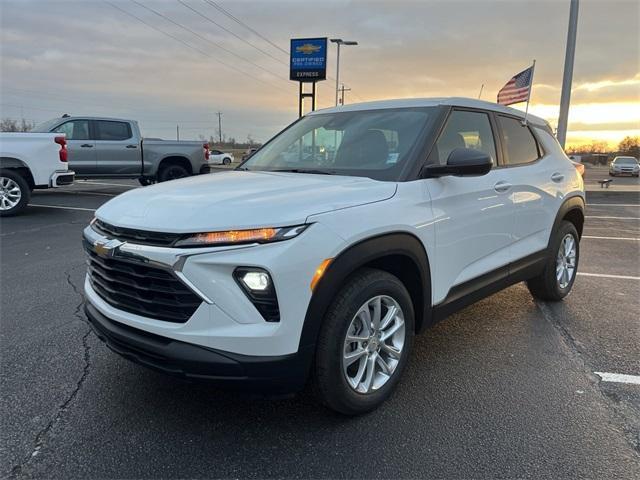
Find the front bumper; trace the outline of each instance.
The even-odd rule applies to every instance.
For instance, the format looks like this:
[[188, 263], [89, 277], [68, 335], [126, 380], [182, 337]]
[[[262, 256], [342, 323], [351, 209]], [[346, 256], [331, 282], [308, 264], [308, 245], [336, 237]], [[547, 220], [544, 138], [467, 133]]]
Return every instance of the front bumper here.
[[[92, 250], [110, 248], [108, 255], [115, 259], [161, 268], [171, 272], [203, 301], [185, 322], [163, 321], [145, 313], [126, 311], [99, 295], [92, 286], [88, 275], [85, 281], [85, 298], [97, 311], [114, 322], [167, 339], [213, 350], [254, 357], [277, 357], [291, 355], [310, 345], [301, 345], [301, 335], [311, 295], [309, 283], [322, 260], [336, 255], [335, 251], [341, 249], [343, 240], [320, 224], [315, 224], [295, 239], [269, 244], [185, 249], [144, 245], [120, 241], [98, 233], [90, 226], [84, 230], [85, 245]], [[267, 322], [232, 276], [238, 265], [261, 268], [269, 272], [274, 283], [280, 314], [280, 322]]]
[[294, 354], [278, 356], [247, 356], [191, 344], [160, 336], [113, 321], [96, 309], [91, 303], [87, 302], [85, 306], [85, 313], [96, 335], [114, 352], [134, 362], [163, 373], [186, 378], [205, 380], [235, 388], [283, 393], [299, 391], [304, 387], [311, 361], [313, 352], [311, 347], [304, 348]]

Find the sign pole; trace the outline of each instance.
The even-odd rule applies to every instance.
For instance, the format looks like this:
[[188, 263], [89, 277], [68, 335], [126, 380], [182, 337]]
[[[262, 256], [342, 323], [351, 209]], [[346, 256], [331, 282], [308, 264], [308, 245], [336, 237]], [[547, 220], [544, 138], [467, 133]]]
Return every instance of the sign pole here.
[[[303, 116], [303, 104], [305, 98], [311, 97], [311, 111], [315, 111], [317, 103], [316, 99], [317, 87], [316, 83], [326, 79], [327, 47], [327, 37], [320, 38], [313, 38], [291, 39], [290, 44], [290, 80], [299, 82], [299, 101], [298, 110], [299, 118]], [[305, 92], [304, 83], [312, 83], [311, 92]]]
[[569, 21], [564, 68], [558, 124], [557, 133], [557, 139], [563, 149], [565, 147], [571, 91], [575, 52], [577, 31], [579, 0], [571, 0]]

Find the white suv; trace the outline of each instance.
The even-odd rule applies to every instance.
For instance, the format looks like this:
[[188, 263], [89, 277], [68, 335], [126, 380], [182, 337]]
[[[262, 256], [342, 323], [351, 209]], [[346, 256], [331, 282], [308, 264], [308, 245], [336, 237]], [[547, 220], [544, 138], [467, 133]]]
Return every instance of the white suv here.
[[454, 98], [401, 100], [357, 104], [313, 112], [282, 131], [234, 171], [178, 180], [124, 193], [101, 207], [83, 236], [90, 262], [85, 284], [87, 314], [99, 337], [113, 350], [134, 361], [171, 374], [280, 391], [300, 390], [311, 379], [325, 404], [348, 415], [373, 410], [390, 395], [401, 377], [416, 333], [457, 310], [516, 282], [525, 281], [534, 297], [558, 301], [570, 293], [576, 274], [584, 215], [583, 181], [543, 120], [530, 115], [525, 125], [520, 111], [476, 100]]

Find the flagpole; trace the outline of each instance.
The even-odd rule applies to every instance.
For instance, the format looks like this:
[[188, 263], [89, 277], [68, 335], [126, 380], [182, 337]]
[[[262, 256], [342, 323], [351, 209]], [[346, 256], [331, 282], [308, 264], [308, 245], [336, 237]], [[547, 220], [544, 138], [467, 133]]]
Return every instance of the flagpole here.
[[527, 121], [529, 105], [530, 101], [531, 93], [533, 86], [533, 79], [534, 77], [536, 60], [534, 58], [533, 62], [531, 74], [530, 85], [528, 94], [527, 99], [527, 103], [525, 112], [525, 116], [523, 121], [523, 125], [527, 126]]

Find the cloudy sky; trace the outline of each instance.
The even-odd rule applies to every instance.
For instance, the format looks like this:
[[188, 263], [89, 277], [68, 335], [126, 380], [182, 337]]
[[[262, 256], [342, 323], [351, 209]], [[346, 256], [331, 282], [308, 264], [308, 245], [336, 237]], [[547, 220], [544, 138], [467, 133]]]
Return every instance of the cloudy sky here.
[[[145, 135], [175, 138], [176, 123], [180, 125], [182, 139], [213, 134], [216, 123], [215, 111], [223, 112], [223, 132], [228, 136], [265, 140], [297, 117], [297, 84], [288, 80], [288, 44], [291, 37], [335, 36], [358, 41], [359, 45], [342, 49], [341, 80], [352, 89], [346, 96], [348, 102], [401, 97], [457, 96], [476, 97], [484, 83], [483, 99], [494, 101], [497, 91], [513, 75], [537, 59], [531, 110], [556, 125], [570, 0], [439, 1], [425, 0], [346, 1], [138, 0], [81, 1], [0, 0], [0, 116], [42, 121], [63, 113], [127, 117], [139, 120]], [[582, 0], [581, 4], [568, 143], [596, 140], [619, 141], [624, 135], [640, 135], [640, 1]], [[333, 80], [319, 83], [319, 108], [334, 103]], [[335, 49], [329, 48], [329, 77], [335, 77]]]

